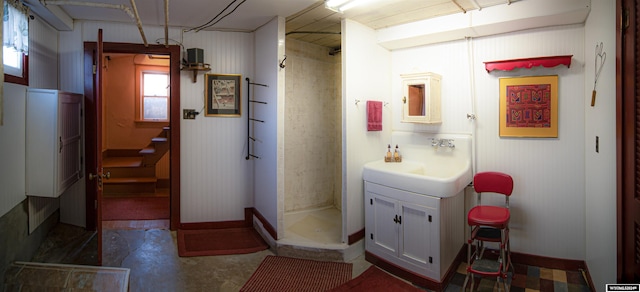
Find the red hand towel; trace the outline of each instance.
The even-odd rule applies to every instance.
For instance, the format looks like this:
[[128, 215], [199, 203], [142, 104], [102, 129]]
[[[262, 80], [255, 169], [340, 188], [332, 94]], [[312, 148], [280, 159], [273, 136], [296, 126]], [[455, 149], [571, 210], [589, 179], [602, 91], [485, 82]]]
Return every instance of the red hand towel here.
[[382, 108], [383, 104], [379, 101], [367, 101], [367, 131], [382, 131]]

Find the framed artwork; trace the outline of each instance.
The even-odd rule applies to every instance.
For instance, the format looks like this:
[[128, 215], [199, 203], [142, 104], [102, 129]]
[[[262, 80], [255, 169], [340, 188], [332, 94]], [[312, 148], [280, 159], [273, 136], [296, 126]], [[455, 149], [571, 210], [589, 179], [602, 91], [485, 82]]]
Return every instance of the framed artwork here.
[[241, 114], [241, 75], [237, 74], [205, 74], [205, 116], [220, 116], [239, 117]]
[[547, 138], [558, 138], [558, 75], [551, 76], [520, 77], [508, 78], [500, 78], [500, 106], [499, 133], [500, 137], [524, 137]]

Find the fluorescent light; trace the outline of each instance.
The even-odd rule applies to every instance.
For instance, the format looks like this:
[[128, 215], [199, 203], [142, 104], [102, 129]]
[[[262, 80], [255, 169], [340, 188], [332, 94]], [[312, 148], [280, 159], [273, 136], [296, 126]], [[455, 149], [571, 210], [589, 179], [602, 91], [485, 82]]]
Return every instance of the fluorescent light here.
[[338, 12], [343, 12], [349, 9], [366, 3], [373, 2], [375, 2], [371, 0], [326, 0], [325, 3], [325, 7], [331, 10]]

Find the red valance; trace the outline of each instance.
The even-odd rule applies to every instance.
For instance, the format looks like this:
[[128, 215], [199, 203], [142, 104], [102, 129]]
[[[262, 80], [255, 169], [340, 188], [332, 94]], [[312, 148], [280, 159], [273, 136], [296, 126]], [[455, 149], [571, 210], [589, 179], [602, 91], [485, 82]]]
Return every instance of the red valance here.
[[494, 70], [501, 70], [510, 71], [516, 68], [525, 68], [529, 69], [535, 66], [543, 66], [549, 68], [554, 67], [560, 65], [565, 65], [568, 67], [570, 67], [572, 55], [564, 55], [562, 56], [551, 56], [531, 58], [516, 59], [495, 61], [484, 62], [486, 71], [489, 73]]

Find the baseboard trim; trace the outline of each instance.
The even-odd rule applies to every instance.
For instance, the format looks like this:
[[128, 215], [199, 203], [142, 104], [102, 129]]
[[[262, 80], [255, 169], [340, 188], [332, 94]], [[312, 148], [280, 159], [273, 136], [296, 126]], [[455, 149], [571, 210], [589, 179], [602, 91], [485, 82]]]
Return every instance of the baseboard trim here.
[[274, 240], [278, 239], [276, 230], [257, 209], [253, 208], [249, 208], [247, 209], [251, 209], [252, 214], [260, 221], [264, 228]]
[[253, 227], [252, 214], [252, 208], [245, 208], [244, 220], [225, 221], [213, 222], [206, 222], [184, 223], [179, 223], [179, 229], [186, 230], [211, 229], [237, 228], [246, 227]]
[[361, 240], [365, 237], [365, 230], [364, 228], [348, 236], [348, 245], [352, 245]]
[[512, 262], [533, 266], [544, 267], [544, 268], [555, 269], [571, 270], [586, 269], [586, 262], [579, 260], [574, 260], [558, 258], [535, 255], [511, 251], [512, 258]]
[[512, 262], [515, 263], [541, 267], [550, 269], [573, 270], [578, 270], [583, 271], [583, 275], [591, 291], [595, 292], [593, 281], [588, 269], [586, 262], [582, 260], [577, 260], [557, 258], [515, 252], [511, 251], [512, 258]]

